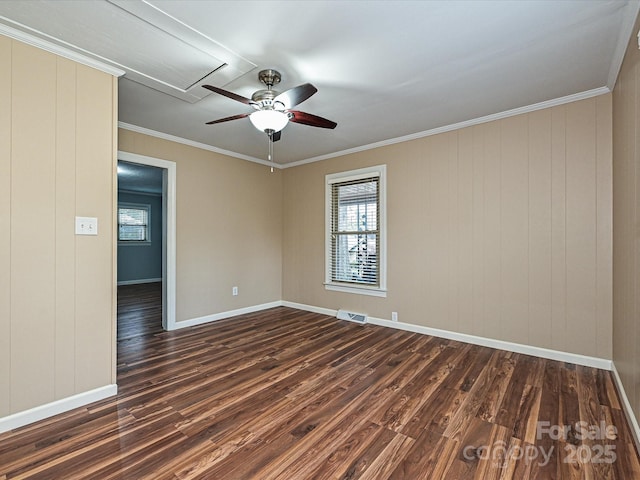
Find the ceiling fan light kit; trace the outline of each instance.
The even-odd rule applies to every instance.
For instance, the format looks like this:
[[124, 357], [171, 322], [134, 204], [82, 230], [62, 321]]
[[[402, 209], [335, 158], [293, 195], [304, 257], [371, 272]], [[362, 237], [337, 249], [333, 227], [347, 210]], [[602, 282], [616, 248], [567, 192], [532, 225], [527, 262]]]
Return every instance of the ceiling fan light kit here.
[[270, 129], [272, 133], [281, 131], [288, 123], [289, 119], [287, 114], [278, 110], [257, 110], [249, 115], [249, 118], [252, 124], [260, 131], [268, 134]]
[[281, 75], [278, 71], [271, 69], [266, 69], [259, 72], [258, 79], [268, 88], [255, 91], [250, 99], [226, 90], [210, 85], [202, 85], [207, 89], [231, 99], [250, 106], [256, 110], [253, 114], [243, 113], [208, 122], [206, 124], [215, 124], [248, 117], [254, 126], [259, 130], [266, 133], [274, 141], [280, 140], [280, 136], [273, 135], [274, 132], [279, 132], [287, 125], [289, 121], [315, 127], [332, 129], [337, 126], [336, 122], [314, 115], [299, 111], [291, 110], [291, 108], [303, 102], [317, 92], [317, 88], [309, 83], [303, 84], [280, 93], [272, 88], [281, 81]]

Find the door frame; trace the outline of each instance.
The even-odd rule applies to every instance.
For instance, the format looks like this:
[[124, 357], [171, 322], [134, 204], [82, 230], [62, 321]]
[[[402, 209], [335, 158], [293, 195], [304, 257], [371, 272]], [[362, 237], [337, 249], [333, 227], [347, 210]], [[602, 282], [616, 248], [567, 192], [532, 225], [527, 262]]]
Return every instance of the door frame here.
[[176, 329], [176, 166], [175, 162], [122, 151], [118, 151], [118, 159], [126, 162], [156, 167], [163, 169], [163, 192], [162, 199], [163, 217], [162, 228], [163, 232], [162, 255], [162, 301], [163, 305], [162, 323], [163, 329], [168, 331]]

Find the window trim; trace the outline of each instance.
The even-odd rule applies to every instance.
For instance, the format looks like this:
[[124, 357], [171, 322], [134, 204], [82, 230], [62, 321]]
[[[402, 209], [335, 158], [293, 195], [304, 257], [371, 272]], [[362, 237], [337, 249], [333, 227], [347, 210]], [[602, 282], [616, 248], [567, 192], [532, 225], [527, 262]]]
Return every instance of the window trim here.
[[[118, 202], [117, 209], [117, 238], [119, 246], [150, 246], [152, 242], [151, 237], [151, 205], [149, 204], [134, 203], [128, 202]], [[147, 211], [147, 228], [148, 240], [121, 240], [119, 234], [119, 210], [122, 208], [143, 209]]]
[[[387, 231], [386, 198], [386, 164], [325, 175], [325, 278], [324, 285], [326, 290], [348, 293], [382, 297], [386, 297], [387, 293]], [[331, 240], [332, 228], [332, 184], [374, 177], [379, 176], [379, 197], [378, 201], [379, 217], [379, 272], [379, 286], [362, 285], [350, 283], [334, 282], [331, 277], [332, 244]]]

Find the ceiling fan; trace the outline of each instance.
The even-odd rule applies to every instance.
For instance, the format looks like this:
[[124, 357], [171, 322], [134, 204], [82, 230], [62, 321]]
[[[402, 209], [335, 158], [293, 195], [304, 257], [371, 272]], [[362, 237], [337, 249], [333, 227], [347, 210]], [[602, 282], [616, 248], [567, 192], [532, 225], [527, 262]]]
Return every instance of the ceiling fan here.
[[207, 89], [237, 101], [252, 106], [255, 111], [231, 116], [207, 122], [210, 125], [248, 117], [254, 126], [259, 130], [267, 134], [271, 142], [279, 141], [281, 137], [281, 130], [287, 125], [289, 121], [310, 126], [331, 129], [336, 127], [337, 123], [324, 118], [297, 110], [291, 110], [295, 106], [303, 102], [317, 92], [317, 88], [309, 83], [303, 84], [281, 93], [272, 88], [281, 81], [281, 75], [278, 71], [271, 69], [259, 71], [258, 78], [267, 88], [255, 92], [250, 99], [226, 90], [210, 85], [202, 85]]

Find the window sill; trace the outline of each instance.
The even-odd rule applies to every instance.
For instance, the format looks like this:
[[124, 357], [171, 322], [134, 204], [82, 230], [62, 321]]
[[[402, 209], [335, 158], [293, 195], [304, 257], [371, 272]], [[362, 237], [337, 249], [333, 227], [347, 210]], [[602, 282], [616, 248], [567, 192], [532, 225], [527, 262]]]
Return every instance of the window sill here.
[[325, 289], [331, 291], [364, 295], [379, 297], [387, 297], [387, 290], [376, 287], [357, 286], [345, 285], [330, 283], [325, 283]]
[[151, 246], [151, 242], [149, 241], [119, 241], [118, 244], [119, 248], [121, 246], [137, 246], [135, 247]]

